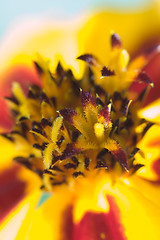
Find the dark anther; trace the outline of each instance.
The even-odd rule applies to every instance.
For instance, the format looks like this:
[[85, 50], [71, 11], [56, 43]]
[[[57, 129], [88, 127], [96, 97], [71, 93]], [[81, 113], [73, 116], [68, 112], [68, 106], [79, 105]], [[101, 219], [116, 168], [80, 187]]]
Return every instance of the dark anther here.
[[28, 94], [28, 98], [35, 99], [36, 99], [37, 96], [35, 95], [31, 89], [29, 89]]
[[38, 73], [41, 74], [43, 73], [43, 70], [40, 66], [36, 61], [33, 61], [34, 64]]
[[74, 172], [73, 175], [73, 177], [77, 178], [77, 177], [81, 175], [82, 176], [84, 176], [83, 172], [79, 171], [78, 172]]
[[54, 174], [50, 171], [47, 169], [46, 169], [42, 172], [53, 176], [55, 176], [55, 174]]
[[146, 74], [148, 73], [146, 73], [142, 71], [142, 72], [139, 73], [136, 79], [138, 81], [141, 83], [144, 83], [153, 85], [153, 83], [149, 76]]
[[11, 114], [12, 112], [13, 117], [17, 117], [19, 113], [19, 112], [13, 109], [11, 109]]
[[115, 72], [107, 67], [105, 65], [101, 71], [103, 77], [105, 77], [114, 76], [115, 74]]
[[150, 89], [148, 85], [139, 95], [136, 101], [139, 102], [143, 102], [146, 97], [149, 90]]
[[89, 166], [90, 160], [90, 159], [86, 157], [85, 160], [85, 168], [87, 171]]
[[54, 97], [50, 98], [50, 99], [53, 104], [55, 108], [56, 106], [56, 99], [57, 98]]
[[52, 153], [52, 164], [54, 164], [59, 160], [59, 156], [55, 156], [54, 154], [54, 150]]
[[76, 58], [79, 60], [82, 60], [86, 62], [91, 65], [96, 65], [97, 61], [95, 57], [91, 54], [86, 54], [82, 55]]
[[97, 159], [101, 159], [104, 155], [105, 156], [108, 151], [107, 149], [104, 149], [100, 151], [97, 156]]
[[57, 81], [56, 80], [52, 73], [49, 71], [48, 72], [50, 76], [50, 77], [55, 84], [57, 85]]
[[66, 75], [67, 77], [72, 78], [74, 77], [71, 69], [69, 69], [68, 71], [67, 69]]
[[100, 96], [104, 95], [104, 97], [106, 93], [105, 93], [104, 89], [99, 86], [100, 85], [95, 85], [95, 89], [96, 93]]
[[48, 143], [47, 142], [43, 142], [42, 146], [42, 150], [46, 150], [45, 149], [48, 145]]
[[154, 125], [154, 123], [151, 123], [149, 122], [144, 129], [142, 133], [142, 135], [143, 137], [146, 133], [150, 128], [150, 127]]
[[89, 74], [89, 81], [92, 86], [94, 86], [94, 78], [95, 78], [92, 70], [90, 66], [88, 68], [89, 72], [88, 76]]
[[126, 122], [125, 123], [125, 127], [127, 128], [131, 128], [134, 124], [133, 120], [131, 119], [133, 118], [127, 118]]
[[56, 143], [59, 148], [60, 148], [63, 141], [65, 139], [64, 136], [61, 136], [61, 137]]
[[25, 135], [28, 130], [28, 126], [22, 121], [23, 122], [20, 122], [23, 134]]
[[78, 98], [80, 94], [80, 91], [79, 82], [74, 80], [72, 80], [71, 84], [72, 82], [72, 89], [74, 93]]
[[125, 98], [122, 103], [121, 110], [124, 116], [126, 115], [128, 108], [129, 100], [126, 98]]
[[49, 103], [49, 100], [46, 94], [42, 91], [40, 95], [40, 100], [45, 102], [48, 103]]
[[80, 133], [78, 132], [80, 131], [73, 131], [72, 134], [72, 142], [76, 142], [77, 139]]
[[64, 73], [63, 67], [62, 66], [60, 62], [59, 61], [56, 69], [57, 74], [60, 76], [62, 76]]
[[70, 168], [76, 169], [78, 167], [74, 164], [72, 163], [68, 163], [64, 165], [64, 168], [67, 169], [72, 169]]
[[81, 150], [76, 148], [75, 147], [74, 143], [70, 143], [72, 144], [68, 144], [66, 148], [63, 152], [59, 159], [62, 160], [69, 158], [79, 153]]
[[43, 135], [42, 131], [39, 129], [33, 127], [32, 130], [33, 131], [42, 135]]
[[116, 131], [114, 132], [118, 134], [119, 133], [120, 121], [118, 118], [116, 121], [112, 126], [111, 132], [110, 133], [110, 137], [114, 131]]
[[142, 167], [146, 165], [141, 164], [137, 164], [133, 166], [133, 169], [132, 174], [133, 174], [137, 171]]
[[53, 182], [52, 185], [55, 186], [61, 185], [68, 182], [65, 181], [67, 180], [63, 180], [59, 182]]
[[48, 120], [44, 118], [41, 119], [41, 124], [43, 127], [50, 126], [51, 128], [52, 124], [49, 120]]
[[43, 171], [38, 169], [36, 169], [35, 171], [42, 179], [43, 175]]
[[2, 134], [0, 135], [11, 141], [12, 143], [14, 140], [15, 139], [7, 134]]
[[17, 157], [13, 159], [15, 161], [23, 165], [29, 169], [31, 169], [31, 165], [32, 167], [31, 163], [30, 163], [28, 158], [21, 157]]
[[133, 143], [133, 145], [136, 145], [137, 143], [137, 135], [133, 135], [132, 139]]
[[121, 48], [122, 44], [120, 37], [117, 33], [113, 33], [115, 34], [112, 34], [111, 39], [111, 44], [112, 48], [116, 47], [117, 48]]
[[129, 158], [133, 158], [134, 157], [136, 153], [140, 151], [140, 149], [136, 147], [131, 153]]
[[98, 98], [100, 97], [96, 98], [96, 104], [98, 105], [102, 105], [100, 106], [104, 107], [104, 104], [100, 98]]
[[72, 160], [76, 165], [77, 167], [79, 164], [79, 163], [78, 159], [74, 156], [73, 155]]
[[22, 116], [19, 120], [20, 122], [23, 121], [27, 120], [29, 118]]
[[20, 104], [16, 97], [14, 96], [10, 97], [5, 97], [5, 99], [9, 100], [11, 102], [16, 103], [14, 104], [19, 105]]
[[117, 101], [122, 100], [121, 94], [119, 92], [115, 91], [113, 95], [113, 101]]
[[72, 108], [67, 108], [60, 110], [60, 114], [63, 116], [64, 120], [65, 120], [72, 123], [73, 119], [73, 116], [77, 114], [75, 110]]
[[42, 150], [42, 146], [36, 143], [32, 145], [33, 147], [37, 149]]
[[106, 164], [102, 161], [98, 160], [100, 161], [97, 161], [97, 164], [95, 168], [106, 168], [107, 169], [108, 168]]
[[52, 168], [52, 165], [49, 169], [61, 172], [63, 172], [63, 170], [62, 170], [58, 167], [57, 166], [53, 166]]
[[33, 121], [32, 124], [32, 128], [36, 127], [40, 129], [42, 129], [41, 124], [39, 122], [35, 121]]

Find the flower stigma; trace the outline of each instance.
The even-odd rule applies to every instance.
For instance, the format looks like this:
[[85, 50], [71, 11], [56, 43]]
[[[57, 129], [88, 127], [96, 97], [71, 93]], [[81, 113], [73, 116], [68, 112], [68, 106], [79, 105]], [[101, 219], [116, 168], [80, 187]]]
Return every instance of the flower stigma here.
[[[119, 35], [112, 32], [111, 39], [111, 46], [110, 59], [106, 66], [100, 63], [97, 58], [90, 54], [81, 55], [76, 59], [86, 62], [84, 74], [81, 79], [76, 79], [70, 69], [65, 70], [59, 62], [55, 71], [53, 71], [49, 60], [37, 55], [34, 64], [41, 80], [41, 86], [31, 85], [27, 88], [29, 93], [25, 94], [19, 83], [14, 83], [12, 89], [12, 96], [7, 98], [14, 120], [15, 124], [11, 132], [3, 135], [15, 144], [16, 154], [13, 160], [23, 165], [38, 175], [42, 180], [41, 190], [53, 192], [55, 188], [64, 185], [71, 187], [76, 183], [82, 181], [87, 178], [98, 176], [103, 173], [110, 177], [113, 185], [117, 178], [124, 176], [127, 182], [127, 178], [145, 165], [135, 163], [135, 154], [142, 154], [142, 150], [136, 146], [144, 136], [152, 124], [138, 114], [148, 91], [153, 85], [148, 75], [141, 70], [136, 68], [134, 63], [129, 61], [129, 55], [126, 50], [122, 48], [122, 44]], [[130, 85], [135, 81], [146, 83], [145, 89], [132, 101], [129, 95], [129, 91]]]

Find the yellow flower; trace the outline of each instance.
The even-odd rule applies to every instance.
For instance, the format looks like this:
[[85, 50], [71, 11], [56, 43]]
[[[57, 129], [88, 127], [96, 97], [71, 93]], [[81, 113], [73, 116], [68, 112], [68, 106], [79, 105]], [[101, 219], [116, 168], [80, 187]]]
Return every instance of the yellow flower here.
[[[1, 135], [0, 140], [1, 163], [0, 180], [0, 214], [1, 230], [0, 235], [1, 239], [52, 239], [56, 240], [67, 239], [80, 240], [123, 239], [160, 239], [159, 225], [160, 207], [159, 201], [160, 193], [160, 176], [159, 169], [160, 121], [159, 110], [160, 106], [159, 99], [154, 98], [155, 102], [148, 104], [150, 100], [145, 101], [148, 90], [152, 91], [153, 83], [144, 69], [148, 70], [150, 59], [157, 56], [158, 47], [147, 54], [142, 54], [134, 60], [130, 60], [128, 52], [122, 47], [122, 43], [118, 34], [111, 32], [110, 43], [106, 48], [99, 43], [100, 39], [107, 40], [94, 32], [96, 28], [95, 24], [92, 29], [93, 18], [83, 30], [96, 42], [96, 46], [89, 44], [87, 39], [83, 41], [87, 36], [80, 33], [79, 38], [80, 43], [85, 42], [87, 47], [83, 48], [83, 53], [77, 58], [84, 62], [85, 68], [81, 75], [76, 76], [74, 71], [64, 66], [59, 62], [55, 68], [51, 61], [38, 54], [34, 56], [33, 63], [26, 61], [33, 72], [31, 84], [21, 85], [14, 81], [11, 96], [6, 97], [14, 120], [14, 125], [10, 132]], [[107, 14], [103, 13], [95, 17], [98, 28], [105, 34], [104, 25], [99, 23], [105, 19]], [[42, 192], [48, 193], [48, 199], [44, 202], [39, 201]], [[142, 84], [144, 89], [139, 93], [138, 89], [132, 84]], [[129, 49], [133, 51], [130, 39], [128, 39]], [[147, 10], [143, 18], [148, 17]], [[109, 17], [113, 21], [114, 15]], [[153, 21], [156, 17], [155, 11]], [[85, 55], [84, 49], [88, 51]]]

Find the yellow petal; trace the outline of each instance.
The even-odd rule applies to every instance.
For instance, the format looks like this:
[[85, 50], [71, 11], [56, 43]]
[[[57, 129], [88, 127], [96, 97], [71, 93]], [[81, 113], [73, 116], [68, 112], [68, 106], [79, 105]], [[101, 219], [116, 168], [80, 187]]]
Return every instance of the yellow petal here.
[[[40, 191], [36, 191], [35, 193], [30, 196], [24, 199], [14, 210], [0, 227], [0, 239], [7, 240], [13, 240], [17, 239], [16, 237], [23, 222], [23, 227], [24, 225], [24, 219], [26, 222], [26, 218], [27, 220], [29, 213], [31, 217], [32, 216], [32, 212], [34, 209], [37, 203], [38, 199], [40, 195]], [[20, 238], [23, 239], [25, 238]]]
[[148, 105], [139, 112], [139, 116], [148, 120], [149, 121], [155, 122], [156, 123], [160, 123], [160, 98], [158, 99], [152, 103]]
[[148, 179], [152, 181], [159, 181], [160, 177], [160, 175], [153, 166], [159, 159], [160, 157], [160, 127], [159, 125], [155, 125], [150, 128], [141, 141], [138, 145], [137, 147], [141, 149], [144, 154], [144, 157], [137, 153], [135, 156], [135, 162], [133, 163], [137, 163], [144, 164], [145, 166], [138, 170], [137, 173], [140, 176], [146, 179]]
[[59, 192], [59, 194], [56, 193], [45, 202], [41, 207], [36, 209], [35, 211], [25, 223], [25, 220], [19, 231], [19, 233], [16, 239], [17, 240], [23, 239], [27, 240], [38, 239], [57, 240], [61, 239], [63, 233], [61, 228], [63, 220], [63, 214], [66, 209], [67, 206], [72, 202], [71, 199], [71, 195], [67, 193], [64, 189], [64, 191]]

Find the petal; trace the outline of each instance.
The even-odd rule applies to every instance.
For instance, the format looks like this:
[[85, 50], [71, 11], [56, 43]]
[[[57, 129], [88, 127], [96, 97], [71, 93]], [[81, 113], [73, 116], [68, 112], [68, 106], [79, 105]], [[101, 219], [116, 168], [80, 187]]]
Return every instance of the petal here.
[[[55, 194], [44, 203], [41, 207], [36, 210], [30, 219], [30, 221], [27, 221], [28, 227], [23, 228], [23, 224], [21, 227], [17, 239], [25, 239], [31, 240], [37, 238], [41, 239], [68, 240], [80, 240], [123, 239], [137, 240], [146, 239], [159, 239], [160, 235], [159, 228], [159, 221], [160, 207], [159, 202], [160, 190], [159, 186], [141, 179], [135, 175], [127, 179], [122, 178], [113, 185], [105, 173], [99, 177], [85, 180], [78, 185], [77, 184], [76, 193], [64, 187], [63, 191], [55, 191]], [[90, 187], [92, 181], [92, 188]]]
[[[40, 85], [40, 79], [32, 63], [31, 59], [27, 56], [21, 56], [11, 67], [7, 66], [6, 70], [2, 72], [0, 72], [0, 107], [1, 105], [0, 111], [0, 115], [4, 117], [0, 119], [0, 131], [3, 132], [7, 132], [11, 129], [13, 124], [13, 120], [10, 112], [7, 105], [7, 101], [4, 100], [4, 97], [9, 96], [11, 95], [11, 91], [12, 85], [15, 81], [20, 83], [24, 90], [28, 89], [26, 88], [29, 83]], [[28, 59], [26, 60], [24, 62], [24, 59]]]
[[[140, 74], [142, 75], [140, 76], [147, 80], [151, 87], [143, 104], [143, 106], [146, 106], [157, 100], [160, 96], [159, 90], [160, 86], [160, 80], [159, 82], [160, 75], [159, 71], [160, 59], [160, 55], [159, 50], [160, 52], [160, 47], [158, 46], [157, 45], [156, 50], [151, 51], [148, 55], [146, 54], [137, 58], [137, 63], [139, 59], [139, 65], [137, 66], [136, 65], [134, 66], [134, 62], [136, 62], [136, 60], [131, 63], [132, 70], [135, 66], [134, 70], [135, 69], [140, 69], [144, 70], [141, 72], [144, 73], [145, 71], [145, 75]], [[145, 83], [142, 81], [137, 83], [135, 80], [131, 85], [130, 89], [134, 97], [134, 95], [136, 96], [137, 94], [142, 92], [146, 87], [146, 83]], [[147, 79], [148, 77], [148, 81]], [[150, 80], [151, 78], [151, 82]]]
[[11, 215], [14, 210], [21, 202], [23, 200], [31, 193], [36, 189], [40, 188], [40, 180], [37, 176], [26, 169], [15, 163], [13, 163], [11, 167], [7, 168], [0, 172], [0, 212], [1, 212], [0, 216], [0, 220], [1, 224], [5, 219], [5, 223], [7, 220], [6, 219], [10, 218]]
[[135, 160], [136, 159], [134, 163], [138, 163], [146, 165], [145, 166], [138, 170], [137, 173], [140, 176], [146, 179], [153, 181], [159, 182], [160, 178], [160, 174], [157, 168], [160, 156], [160, 126], [158, 125], [154, 125], [149, 129], [141, 141], [138, 145], [138, 149], [139, 148], [143, 151], [144, 155], [144, 157], [137, 153], [135, 156]]
[[[145, 102], [145, 106], [153, 102], [154, 101], [156, 101], [159, 97], [160, 99], [160, 91], [159, 93], [160, 85], [160, 73], [159, 69], [160, 63], [160, 53], [159, 53], [155, 55], [147, 65], [144, 70], [145, 70], [148, 75], [149, 75], [152, 80], [154, 84], [154, 85], [153, 89], [152, 87], [149, 93]], [[159, 52], [160, 50], [160, 45], [159, 47]]]
[[[72, 233], [74, 237], [70, 239], [93, 239], [97, 240], [102, 239], [145, 239], [149, 239], [153, 237], [153, 239], [159, 239], [160, 235], [159, 228], [159, 215], [160, 211], [159, 204], [160, 187], [158, 186], [143, 180], [136, 176], [127, 179], [123, 179], [123, 178], [114, 185], [108, 180], [107, 175], [104, 175], [101, 184], [101, 194], [103, 191], [103, 195], [100, 194], [97, 200], [99, 202], [99, 206], [101, 206], [101, 211], [95, 208], [91, 209], [92, 200], [95, 196], [90, 193], [90, 199], [87, 206], [87, 198], [89, 194], [88, 192], [82, 200], [83, 196], [81, 193], [82, 198], [77, 203], [74, 210], [75, 215], [75, 210], [79, 212], [85, 207], [86, 211], [80, 218], [76, 219], [74, 214], [72, 219], [75, 223]], [[100, 188], [95, 188], [94, 182], [92, 179], [92, 186], [95, 192]], [[89, 188], [87, 190], [89, 193]], [[98, 179], [95, 180], [98, 182]]]
[[[17, 240], [23, 239], [28, 240], [37, 239], [58, 240], [62, 239], [63, 232], [61, 228], [63, 219], [64, 216], [65, 218], [65, 213], [64, 213], [67, 207], [72, 203], [71, 196], [66, 189], [63, 189], [63, 190], [57, 193], [57, 192], [44, 203], [41, 207], [37, 208], [30, 218], [26, 223], [24, 220], [23, 224], [20, 229], [16, 239]], [[65, 197], [65, 202], [64, 199], [64, 195]]]
[[[159, 9], [158, 1], [153, 3], [147, 8], [146, 6], [145, 10], [137, 12], [122, 13], [116, 12], [117, 13], [110, 12], [110, 13], [103, 11], [91, 18], [85, 26], [81, 31], [79, 41], [80, 45], [80, 54], [87, 52], [91, 53], [103, 62], [104, 66], [108, 64], [107, 62], [109, 55], [110, 50], [109, 48], [110, 32], [112, 29], [119, 34], [122, 40], [123, 45], [131, 55], [135, 54], [136, 49], [142, 45], [146, 42], [152, 39], [158, 38], [160, 33], [159, 26], [160, 20], [159, 13], [158, 9]], [[146, 21], [149, 24], [146, 28]], [[109, 42], [106, 44], [107, 40]], [[132, 40], [135, 39], [135, 41]]]
[[[28, 219], [28, 216], [32, 216], [32, 214], [37, 203], [40, 193], [41, 192], [37, 191], [35, 193], [30, 196], [29, 196], [21, 201], [21, 203], [14, 209], [5, 222], [4, 221], [0, 227], [0, 239], [7, 240], [15, 240], [18, 232], [19, 232], [19, 229], [26, 219]], [[25, 238], [20, 238], [23, 239]]]
[[149, 121], [157, 123], [160, 123], [160, 98], [155, 101], [151, 103], [144, 108], [139, 112], [139, 116], [148, 120]]

